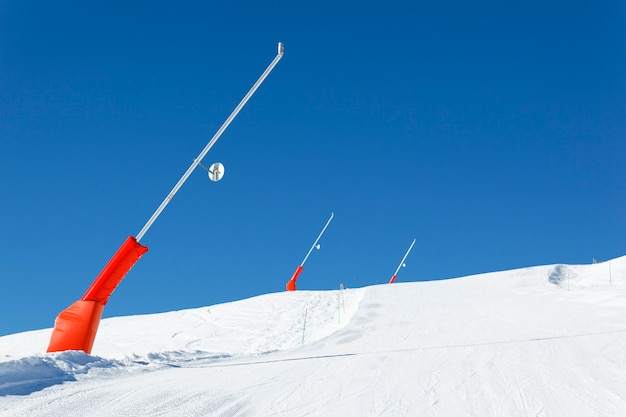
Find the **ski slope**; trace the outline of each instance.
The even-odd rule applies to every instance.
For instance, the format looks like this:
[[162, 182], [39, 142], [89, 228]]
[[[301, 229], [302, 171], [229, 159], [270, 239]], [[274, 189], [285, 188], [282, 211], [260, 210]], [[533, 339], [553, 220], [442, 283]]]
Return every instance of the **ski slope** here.
[[51, 328], [0, 337], [0, 416], [460, 416], [623, 416], [626, 412], [626, 257], [591, 265], [548, 265], [440, 281], [388, 284], [358, 289], [284, 292], [209, 307], [149, 315], [103, 319], [91, 356], [80, 352], [45, 354]]

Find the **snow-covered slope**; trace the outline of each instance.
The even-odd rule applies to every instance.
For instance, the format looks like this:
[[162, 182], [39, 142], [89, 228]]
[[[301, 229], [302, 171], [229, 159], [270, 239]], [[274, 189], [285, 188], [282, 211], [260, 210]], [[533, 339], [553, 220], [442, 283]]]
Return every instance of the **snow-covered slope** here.
[[102, 320], [92, 357], [76, 351], [44, 355], [51, 329], [0, 337], [0, 416], [509, 416], [623, 416], [626, 411], [626, 257], [594, 265], [552, 265], [440, 281], [404, 283], [338, 291], [301, 291], [266, 295], [227, 304], [167, 313]]

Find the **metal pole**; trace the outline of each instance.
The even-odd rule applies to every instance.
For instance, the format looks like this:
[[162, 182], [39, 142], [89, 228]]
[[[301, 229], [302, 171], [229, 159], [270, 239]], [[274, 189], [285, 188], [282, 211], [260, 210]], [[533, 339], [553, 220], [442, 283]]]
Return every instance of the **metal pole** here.
[[412, 243], [407, 251], [395, 272], [394, 275], [395, 276], [397, 275], [399, 271], [403, 264], [416, 241], [415, 237]]
[[329, 219], [319, 235], [308, 252], [304, 259], [300, 265], [303, 268], [304, 264], [321, 237], [330, 223], [334, 216], [334, 213], [331, 212], [331, 215]]
[[304, 342], [304, 339], [306, 326], [306, 322], [308, 310], [306, 307], [305, 312], [303, 324], [302, 339], [301, 344], [305, 343]]
[[210, 141], [198, 156], [161, 204], [143, 227], [136, 237], [136, 241], [140, 241], [145, 234], [172, 199], [197, 166], [200, 164], [202, 160], [246, 103], [273, 69], [283, 56], [284, 48], [282, 42], [278, 42], [278, 52], [276, 56], [260, 77], [244, 97]]

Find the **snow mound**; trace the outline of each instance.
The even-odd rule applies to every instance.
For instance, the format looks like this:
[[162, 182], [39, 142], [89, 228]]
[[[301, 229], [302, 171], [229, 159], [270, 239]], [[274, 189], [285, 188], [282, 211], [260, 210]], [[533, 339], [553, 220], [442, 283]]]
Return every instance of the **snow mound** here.
[[121, 362], [88, 355], [83, 352], [71, 351], [46, 355], [36, 355], [0, 364], [0, 396], [13, 395], [27, 395], [45, 388], [68, 381], [76, 381], [78, 376], [99, 370], [121, 367], [127, 365]]

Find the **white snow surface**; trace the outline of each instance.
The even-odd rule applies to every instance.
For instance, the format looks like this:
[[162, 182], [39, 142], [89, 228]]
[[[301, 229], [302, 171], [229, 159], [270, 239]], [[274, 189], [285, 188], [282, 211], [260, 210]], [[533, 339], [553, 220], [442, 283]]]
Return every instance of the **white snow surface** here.
[[225, 304], [159, 314], [103, 319], [91, 356], [81, 352], [45, 353], [52, 329], [39, 330], [0, 337], [0, 416], [491, 416], [626, 416], [626, 256], [606, 262], [589, 265], [549, 265], [439, 281], [388, 284], [357, 289], [274, 293]]

